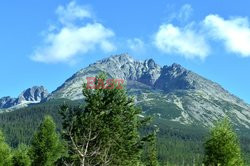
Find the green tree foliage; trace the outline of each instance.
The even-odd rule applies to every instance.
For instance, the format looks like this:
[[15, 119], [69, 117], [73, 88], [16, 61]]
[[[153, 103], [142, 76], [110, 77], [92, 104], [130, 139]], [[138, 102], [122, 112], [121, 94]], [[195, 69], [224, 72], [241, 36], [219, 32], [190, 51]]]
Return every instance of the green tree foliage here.
[[11, 153], [11, 149], [5, 141], [5, 139], [2, 132], [0, 130], [0, 166], [10, 166], [11, 164], [11, 159], [12, 157]]
[[[74, 108], [70, 108], [66, 106], [62, 106], [62, 110], [64, 137], [68, 143], [69, 153], [72, 157], [71, 158], [75, 165], [100, 165], [123, 166], [135, 166], [140, 164], [141, 151], [144, 143], [142, 142], [147, 141], [146, 137], [141, 139], [138, 128], [143, 125], [138, 115], [140, 114], [141, 110], [136, 107], [132, 98], [128, 97], [125, 90], [120, 88], [117, 84], [110, 85], [110, 88], [103, 88], [108, 87], [105, 74], [102, 74], [97, 77], [95, 84], [98, 88], [96, 89], [88, 89], [86, 84], [84, 85], [83, 94], [85, 97], [85, 106]], [[103, 80], [101, 84], [97, 80]]]
[[31, 160], [28, 154], [29, 150], [27, 146], [23, 144], [19, 145], [18, 149], [14, 150], [12, 160], [12, 165], [15, 166], [30, 166], [31, 164]]
[[241, 166], [243, 165], [243, 161], [241, 156], [241, 152], [239, 144], [238, 139], [235, 132], [234, 132], [230, 123], [228, 119], [227, 118], [220, 122], [213, 128], [212, 129], [210, 133], [210, 137], [205, 143], [205, 154], [204, 161], [205, 165], [210, 166], [218, 166], [216, 165], [225, 166]]
[[53, 120], [50, 116], [46, 116], [44, 120], [38, 129], [38, 130], [35, 134], [32, 140], [30, 153], [32, 161], [32, 165], [37, 166], [50, 166], [54, 164], [63, 154], [64, 150], [63, 144], [60, 140], [59, 136], [56, 132], [56, 128], [55, 124]]
[[147, 164], [145, 165], [150, 166], [159, 166], [158, 158], [157, 147], [156, 142], [157, 144], [157, 137], [156, 130], [153, 135], [152, 134], [151, 139], [149, 143], [149, 146], [147, 154]]
[[[177, 165], [182, 165], [184, 159], [186, 165], [194, 165], [195, 162], [197, 165], [201, 165], [203, 157], [203, 139], [206, 134], [207, 136], [207, 130], [196, 127], [179, 124], [178, 122], [173, 122], [160, 118], [155, 117], [151, 125], [157, 125], [160, 129], [160, 130], [157, 136], [157, 147], [159, 162], [164, 164], [165, 162]], [[37, 129], [40, 125], [44, 119], [44, 115], [48, 115], [52, 116], [55, 122], [58, 129], [61, 130], [62, 123], [60, 114], [58, 114], [58, 111], [65, 102], [69, 107], [77, 107], [84, 102], [83, 100], [77, 101], [72, 101], [64, 99], [59, 99], [57, 100], [51, 100], [44, 103], [34, 105], [13, 111], [0, 114], [0, 127], [5, 135], [6, 141], [11, 147], [16, 148], [18, 147], [18, 144], [25, 144], [30, 145], [32, 137]], [[250, 136], [246, 136], [241, 142], [243, 144], [244, 152], [246, 155], [246, 159], [250, 160], [249, 154], [250, 144]], [[141, 134], [145, 135], [152, 132], [154, 129], [154, 127], [148, 131], [149, 125], [145, 127], [146, 132], [140, 130]], [[146, 107], [142, 107], [144, 112], [147, 113], [150, 109]], [[241, 131], [246, 134], [248, 133], [247, 129], [246, 131]], [[137, 104], [140, 106], [140, 103]]]

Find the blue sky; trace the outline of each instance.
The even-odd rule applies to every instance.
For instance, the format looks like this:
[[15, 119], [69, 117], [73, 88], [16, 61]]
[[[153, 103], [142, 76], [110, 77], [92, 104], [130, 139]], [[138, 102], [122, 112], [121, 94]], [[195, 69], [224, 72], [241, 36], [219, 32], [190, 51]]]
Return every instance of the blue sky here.
[[77, 71], [98, 60], [113, 54], [128, 53], [136, 59], [141, 60], [152, 58], [160, 65], [169, 65], [175, 62], [199, 74], [220, 84], [232, 93], [250, 103], [249, 87], [250, 83], [249, 71], [250, 67], [250, 12], [249, 8], [250, 2], [246, 0], [233, 1], [229, 0], [206, 0], [202, 1], [196, 0], [189, 1], [161, 0], [152, 1], [136, 0], [117, 1], [113, 0], [102, 1], [98, 0], [73, 1], [61, 0], [45, 0], [41, 1], [29, 0], [24, 1], [14, 0], [2, 0], [0, 6], [0, 18], [1, 22], [0, 31], [0, 69], [1, 77], [0, 96], [16, 96], [23, 90], [34, 85], [43, 85], [51, 92], [59, 86], [69, 77]]

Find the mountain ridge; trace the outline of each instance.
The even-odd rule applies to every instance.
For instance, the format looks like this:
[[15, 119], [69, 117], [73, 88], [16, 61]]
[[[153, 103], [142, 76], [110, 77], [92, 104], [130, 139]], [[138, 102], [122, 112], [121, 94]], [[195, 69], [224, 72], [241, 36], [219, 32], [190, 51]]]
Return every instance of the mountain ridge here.
[[[46, 96], [43, 100], [59, 99], [63, 98], [73, 100], [83, 99], [84, 97], [81, 90], [83, 83], [86, 82], [86, 77], [93, 77], [97, 75], [101, 72], [107, 73], [108, 77], [124, 79], [127, 86], [128, 94], [135, 97], [136, 103], [144, 109], [143, 114], [148, 115], [152, 115], [156, 117], [184, 124], [197, 124], [205, 126], [211, 126], [217, 120], [226, 116], [230, 117], [237, 126], [246, 128], [250, 128], [250, 106], [242, 100], [229, 92], [217, 83], [203, 77], [175, 63], [171, 65], [167, 65], [161, 66], [155, 63], [154, 59], [149, 59], [142, 61], [137, 61], [127, 54], [118, 54], [98, 61], [78, 71], [69, 78], [60, 86], [54, 91]], [[8, 98], [4, 98], [11, 102], [12, 99]]]
[[[98, 61], [92, 64], [91, 64], [87, 67], [82, 69], [74, 74], [68, 79], [65, 82], [65, 83], [70, 81], [77, 77], [83, 73], [86, 72], [86, 69], [89, 70], [89, 75], [93, 74], [97, 74], [94, 72], [99, 72], [104, 71], [109, 68], [107, 67], [109, 66], [99, 66], [106, 63], [110, 63], [110, 61], [114, 61], [115, 60], [120, 59], [123, 61], [129, 60], [127, 61], [134, 62], [136, 66], [140, 63], [145, 65], [147, 69], [147, 63], [148, 61], [151, 65], [156, 66], [157, 70], [154, 72], [156, 72], [153, 79], [149, 81], [148, 80], [144, 78], [146, 77], [148, 73], [144, 73], [137, 81], [141, 82], [147, 85], [153, 86], [156, 89], [162, 89], [166, 91], [173, 91], [173, 89], [168, 90], [163, 87], [162, 88], [160, 84], [155, 86], [154, 84], [160, 76], [161, 70], [159, 70], [160, 68], [163, 70], [166, 68], [173, 68], [173, 70], [169, 70], [167, 71], [172, 71], [181, 70], [181, 72], [173, 73], [169, 75], [175, 76], [174, 75], [174, 74], [178, 74], [180, 73], [185, 75], [191, 73], [192, 77], [196, 77], [191, 79], [195, 80], [198, 76], [199, 77], [208, 82], [214, 86], [229, 94], [235, 98], [236, 98], [242, 101], [240, 102], [244, 102], [243, 100], [229, 92], [220, 85], [193, 72], [183, 67], [180, 64], [174, 63], [171, 66], [165, 65], [162, 67], [161, 66], [156, 64], [153, 59], [148, 59], [144, 61], [135, 61], [132, 57], [127, 54], [117, 54], [119, 55], [114, 55], [104, 59]], [[135, 75], [137, 74], [128, 76], [125, 74], [118, 73], [118, 74], [111, 70], [107, 70], [108, 75], [112, 75], [117, 78], [124, 79], [136, 80]], [[195, 85], [194, 84], [196, 83], [190, 83], [186, 86], [192, 86], [190, 87], [175, 87], [173, 88], [180, 89], [185, 89], [185, 88], [189, 89], [193, 89]], [[51, 93], [52, 95], [62, 88], [64, 84], [60, 85], [56, 90]], [[123, 63], [121, 67], [125, 68]], [[204, 87], [202, 87], [195, 87], [200, 89]], [[88, 69], [90, 68], [88, 67], [94, 67], [92, 68]], [[158, 82], [160, 82], [159, 79]]]
[[[67, 80], [59, 87], [49, 95], [48, 99], [65, 98], [73, 100], [83, 99], [84, 97], [79, 89], [81, 89], [84, 82], [86, 82], [86, 77], [92, 77], [101, 72], [107, 73], [109, 77], [124, 79], [129, 86], [128, 91], [130, 95], [135, 96], [136, 102], [144, 104], [145, 108], [150, 108], [152, 105], [156, 107], [158, 106], [154, 103], [170, 105], [177, 108], [168, 114], [177, 114], [169, 119], [172, 121], [177, 121], [186, 124], [200, 123], [210, 127], [217, 120], [226, 116], [232, 117], [235, 123], [248, 128], [250, 127], [250, 109], [249, 105], [239, 98], [233, 95], [218, 84], [199, 75], [191, 71], [186, 69], [180, 65], [175, 63], [170, 66], [166, 65], [162, 67], [156, 64], [152, 58], [144, 61], [137, 61], [127, 54], [119, 54], [98, 61], [79, 71]], [[155, 109], [154, 115], [164, 114], [164, 112], [158, 113]], [[136, 88], [135, 85], [140, 85], [140, 88]], [[146, 90], [141, 87], [147, 86]]]

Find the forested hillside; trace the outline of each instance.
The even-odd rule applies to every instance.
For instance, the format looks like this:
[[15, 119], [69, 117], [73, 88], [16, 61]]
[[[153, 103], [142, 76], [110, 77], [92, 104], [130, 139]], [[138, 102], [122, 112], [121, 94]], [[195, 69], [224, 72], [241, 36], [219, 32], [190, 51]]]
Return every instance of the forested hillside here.
[[[204, 152], [203, 145], [204, 141], [208, 134], [207, 128], [202, 128], [195, 126], [182, 125], [178, 123], [165, 120], [160, 118], [157, 115], [153, 117], [153, 121], [150, 128], [150, 126], [141, 130], [142, 133], [147, 133], [153, 129], [156, 124], [160, 130], [158, 134], [157, 145], [158, 156], [160, 162], [170, 164], [170, 163], [179, 165], [183, 164], [190, 164], [197, 163], [201, 164]], [[82, 104], [82, 101], [72, 101], [65, 99], [61, 99], [59, 100], [52, 100], [48, 102], [40, 104], [33, 105], [29, 107], [20, 109], [12, 112], [2, 113], [0, 115], [0, 127], [4, 133], [6, 137], [6, 141], [13, 147], [17, 147], [21, 143], [30, 144], [32, 136], [37, 129], [39, 125], [42, 121], [45, 115], [51, 115], [56, 123], [57, 129], [59, 133], [61, 130], [61, 116], [59, 115], [59, 111], [61, 106], [66, 103], [70, 106], [76, 106]], [[241, 143], [244, 151], [245, 160], [249, 160], [250, 152], [250, 138], [247, 132], [242, 131]], [[146, 107], [142, 107], [145, 112]]]

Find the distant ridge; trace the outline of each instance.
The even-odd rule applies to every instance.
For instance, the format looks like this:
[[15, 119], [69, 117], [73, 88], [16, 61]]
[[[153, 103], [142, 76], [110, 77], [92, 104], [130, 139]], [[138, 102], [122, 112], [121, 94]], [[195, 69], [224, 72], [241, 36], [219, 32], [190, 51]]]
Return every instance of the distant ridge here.
[[42, 86], [34, 86], [25, 90], [16, 98], [6, 97], [0, 98], [0, 109], [15, 109], [27, 106], [28, 104], [37, 103], [38, 103], [45, 99], [48, 95], [49, 94], [47, 90]]

